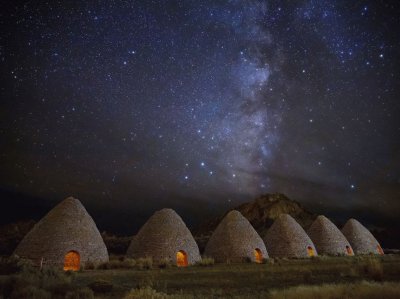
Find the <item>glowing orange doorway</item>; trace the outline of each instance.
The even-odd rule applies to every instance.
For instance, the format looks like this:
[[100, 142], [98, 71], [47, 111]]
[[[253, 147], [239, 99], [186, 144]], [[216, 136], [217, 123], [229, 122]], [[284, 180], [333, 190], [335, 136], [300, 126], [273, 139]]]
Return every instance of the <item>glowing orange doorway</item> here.
[[351, 255], [350, 256], [354, 255], [353, 251], [351, 247], [347, 245], [346, 248], [347, 255]]
[[377, 250], [380, 255], [384, 255], [384, 252], [380, 245], [377, 245]]
[[64, 271], [78, 271], [80, 268], [80, 256], [78, 252], [74, 251], [70, 251], [65, 255], [64, 264]]
[[257, 247], [254, 251], [255, 258], [255, 262], [257, 263], [261, 263], [263, 262], [263, 258], [261, 250], [258, 248]]
[[313, 248], [310, 246], [308, 246], [307, 249], [308, 256], [313, 257], [311, 256], [315, 256], [315, 252]]
[[177, 252], [176, 256], [177, 266], [180, 267], [184, 267], [188, 266], [188, 261], [186, 252], [182, 250], [181, 250]]

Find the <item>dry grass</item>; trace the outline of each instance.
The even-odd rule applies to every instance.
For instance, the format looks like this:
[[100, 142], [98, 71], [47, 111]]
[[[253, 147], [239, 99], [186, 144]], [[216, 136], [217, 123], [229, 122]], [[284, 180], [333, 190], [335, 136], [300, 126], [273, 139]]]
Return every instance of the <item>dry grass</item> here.
[[136, 265], [138, 269], [143, 269], [147, 270], [152, 268], [153, 266], [153, 262], [152, 258], [148, 257], [149, 258], [140, 258], [136, 260]]
[[[174, 267], [163, 269], [156, 267], [146, 270], [119, 270], [108, 276], [108, 271], [96, 271], [88, 275], [82, 274], [79, 280], [81, 286], [85, 286], [86, 282], [98, 278], [112, 280], [117, 289], [122, 286], [136, 289], [150, 287], [157, 291], [176, 296], [180, 298], [267, 298], [268, 290], [285, 288], [289, 286], [308, 285], [320, 285], [326, 283], [342, 284], [359, 282], [363, 280], [373, 280], [374, 269], [382, 266], [383, 280], [400, 280], [400, 256], [386, 256], [382, 257], [366, 256], [357, 258], [347, 257], [328, 257], [321, 259], [276, 259], [273, 263], [269, 262], [265, 264], [245, 263], [215, 264], [211, 267], [202, 267], [198, 266], [182, 268]], [[123, 297], [126, 292], [120, 289], [119, 297]]]
[[396, 299], [400, 298], [400, 282], [388, 282], [382, 283], [362, 281], [361, 282], [346, 284], [328, 284], [309, 286], [304, 285], [278, 290], [274, 290], [263, 292], [242, 294], [231, 296], [228, 292], [221, 290], [211, 290], [208, 295], [197, 296], [196, 294], [186, 294], [180, 293], [169, 295], [165, 293], [157, 291], [151, 287], [147, 287], [136, 289], [132, 289], [123, 299], [134, 299], [138, 298], [143, 299], [183, 299], [206, 298], [227, 298], [246, 299], [255, 298], [278, 299], [383, 299]]
[[203, 257], [200, 261], [196, 262], [196, 265], [199, 266], [207, 267], [212, 266], [216, 263], [215, 262], [213, 258], [205, 257]]
[[146, 287], [144, 288], [137, 289], [133, 289], [123, 298], [126, 299], [164, 299], [171, 298], [171, 297], [164, 293], [158, 292], [150, 287]]
[[112, 259], [108, 262], [98, 265], [97, 269], [103, 270], [118, 269], [134, 269], [145, 270], [152, 269], [153, 267], [153, 262], [152, 258], [141, 258], [137, 259], [125, 258], [121, 257], [123, 258], [113, 259]]
[[72, 285], [72, 281], [75, 274], [67, 273], [56, 269], [52, 267], [44, 267], [41, 271], [37, 268], [24, 265], [18, 273], [7, 277], [8, 278], [1, 283], [0, 288], [2, 295], [6, 298], [12, 298], [16, 299], [20, 298], [29, 299], [27, 298], [33, 299], [38, 298], [42, 299], [51, 298], [64, 298], [67, 293], [79, 289]]
[[396, 282], [390, 282], [380, 283], [363, 281], [355, 284], [328, 284], [312, 286], [299, 286], [281, 290], [272, 290], [269, 297], [271, 299], [376, 299], [391, 299], [400, 298], [400, 283]]
[[113, 283], [109, 281], [100, 279], [90, 283], [88, 286], [90, 289], [96, 293], [108, 293], [112, 291], [113, 287]]
[[372, 258], [370, 258], [366, 260], [366, 263], [363, 268], [364, 273], [371, 279], [377, 281], [383, 281], [383, 279], [384, 273], [382, 264], [380, 260]]
[[170, 259], [166, 258], [156, 262], [153, 262], [152, 258], [148, 257], [149, 258], [140, 258], [136, 259], [121, 257], [116, 257], [114, 256], [109, 262], [103, 263], [93, 268], [91, 264], [88, 268], [85, 265], [85, 270], [91, 270], [98, 269], [102, 270], [119, 269], [131, 269], [148, 270], [153, 268], [157, 268], [165, 269], [170, 268], [176, 266]]
[[84, 288], [68, 292], [65, 297], [65, 299], [94, 299], [94, 293], [91, 289], [87, 288]]
[[[153, 266], [153, 261], [149, 259], [134, 260], [121, 258], [113, 259], [102, 269], [67, 273], [51, 268], [45, 268], [41, 271], [25, 262], [17, 260], [5, 261], [5, 269], [19, 269], [16, 273], [9, 275], [0, 275], [0, 298], [48, 298], [49, 293], [53, 299], [77, 298], [91, 299], [91, 293], [87, 286], [94, 292], [97, 298], [124, 298], [129, 292], [132, 297], [144, 293], [164, 295], [171, 299], [208, 298], [268, 298], [272, 289], [276, 290], [271, 296], [280, 296], [289, 292], [303, 292], [317, 296], [329, 296], [329, 289], [341, 290], [350, 289], [356, 293], [349, 293], [352, 298], [361, 298], [357, 294], [362, 294], [366, 298], [374, 298], [375, 289], [379, 289], [383, 295], [379, 299], [392, 296], [392, 290], [399, 287], [388, 281], [400, 281], [400, 256], [392, 255], [386, 255], [382, 257], [367, 256], [363, 257], [329, 257], [321, 259], [270, 259], [266, 264], [245, 263], [215, 264], [211, 267], [194, 266], [182, 268], [174, 266], [166, 267]], [[205, 259], [205, 264], [212, 264], [212, 260]], [[384, 285], [376, 282], [380, 280], [385, 280]], [[371, 284], [360, 282], [364, 280], [371, 281]], [[338, 293], [346, 297], [348, 293]]]
[[123, 258], [125, 259], [115, 259], [108, 261], [110, 262], [102, 263], [95, 268], [104, 270], [115, 269], [134, 269], [137, 265], [136, 260], [128, 258]]
[[32, 261], [25, 259], [19, 258], [18, 256], [14, 255], [10, 257], [0, 257], [0, 275], [6, 275], [15, 273], [24, 270], [24, 269], [33, 267], [33, 265]]
[[157, 266], [162, 269], [166, 269], [170, 268], [174, 266], [173, 262], [170, 259], [166, 258], [164, 259], [163, 259], [157, 263]]

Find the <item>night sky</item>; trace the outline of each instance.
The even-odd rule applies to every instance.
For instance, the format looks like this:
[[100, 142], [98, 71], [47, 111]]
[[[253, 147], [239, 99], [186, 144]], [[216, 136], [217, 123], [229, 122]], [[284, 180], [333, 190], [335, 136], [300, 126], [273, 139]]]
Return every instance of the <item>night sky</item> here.
[[400, 213], [400, 3], [393, 1], [142, 1], [27, 1], [23, 2], [3, 1], [0, 5], [0, 187], [3, 193], [1, 214], [20, 216], [7, 195], [15, 193], [30, 199], [35, 204], [47, 203], [51, 206], [70, 195], [77, 197], [104, 223], [115, 217], [114, 224], [129, 218], [140, 222], [155, 210], [165, 207], [175, 207], [187, 222], [197, 222], [213, 213], [252, 199], [263, 193], [280, 192], [306, 205], [309, 209], [337, 217], [358, 216], [371, 220], [374, 225], [396, 219]]

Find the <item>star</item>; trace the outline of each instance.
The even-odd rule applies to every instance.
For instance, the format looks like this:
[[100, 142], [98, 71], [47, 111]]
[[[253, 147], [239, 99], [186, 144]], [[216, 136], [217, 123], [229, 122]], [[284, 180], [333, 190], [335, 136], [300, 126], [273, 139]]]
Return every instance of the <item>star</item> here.
[[[228, 197], [243, 202], [264, 193], [277, 192], [292, 196], [296, 200], [306, 199], [310, 206], [324, 198], [324, 205], [347, 215], [380, 204], [384, 198], [388, 207], [395, 206], [397, 168], [395, 155], [400, 134], [398, 122], [400, 89], [397, 58], [400, 48], [397, 3], [381, 4], [368, 0], [356, 5], [348, 1], [289, 1], [283, 6], [273, 1], [187, 1], [184, 5], [159, 4], [155, 1], [117, 1], [92, 3], [89, 8], [84, 2], [49, 1], [45, 6], [29, 5], [16, 1], [5, 4], [2, 19], [6, 33], [1, 36], [0, 61], [3, 78], [0, 82], [2, 113], [1, 139], [8, 145], [0, 152], [0, 184], [15, 193], [50, 201], [68, 194], [79, 196], [94, 209], [110, 205], [108, 216], [128, 211], [134, 218], [142, 211], [172, 206], [188, 212], [187, 219], [199, 219], [197, 205], [200, 200], [226, 208]], [[374, 212], [381, 223], [366, 223], [376, 227], [389, 222], [398, 224], [392, 208], [380, 208]], [[15, 203], [6, 200], [3, 214]], [[175, 197], [189, 201], [181, 204], [170, 198]], [[331, 192], [344, 187], [345, 193]], [[352, 206], [345, 204], [351, 194]], [[115, 216], [109, 223], [120, 222]], [[121, 228], [127, 224], [121, 217]], [[106, 196], [110, 202], [101, 202]]]

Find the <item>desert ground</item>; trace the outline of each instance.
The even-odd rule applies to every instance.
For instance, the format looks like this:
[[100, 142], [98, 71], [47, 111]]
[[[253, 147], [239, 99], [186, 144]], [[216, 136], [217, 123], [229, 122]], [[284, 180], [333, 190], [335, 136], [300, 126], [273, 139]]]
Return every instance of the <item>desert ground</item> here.
[[184, 268], [179, 268], [168, 263], [154, 265], [151, 259], [134, 260], [113, 256], [109, 263], [96, 266], [91, 265], [77, 272], [65, 272], [45, 265], [42, 270], [25, 261], [14, 258], [3, 258], [1, 265], [0, 288], [2, 298], [122, 298], [130, 299], [135, 298], [400, 298], [400, 255], [389, 254], [384, 256], [324, 257], [318, 257], [307, 259], [268, 259], [262, 264], [249, 263], [235, 264], [214, 264], [212, 259], [204, 259], [202, 263]]

